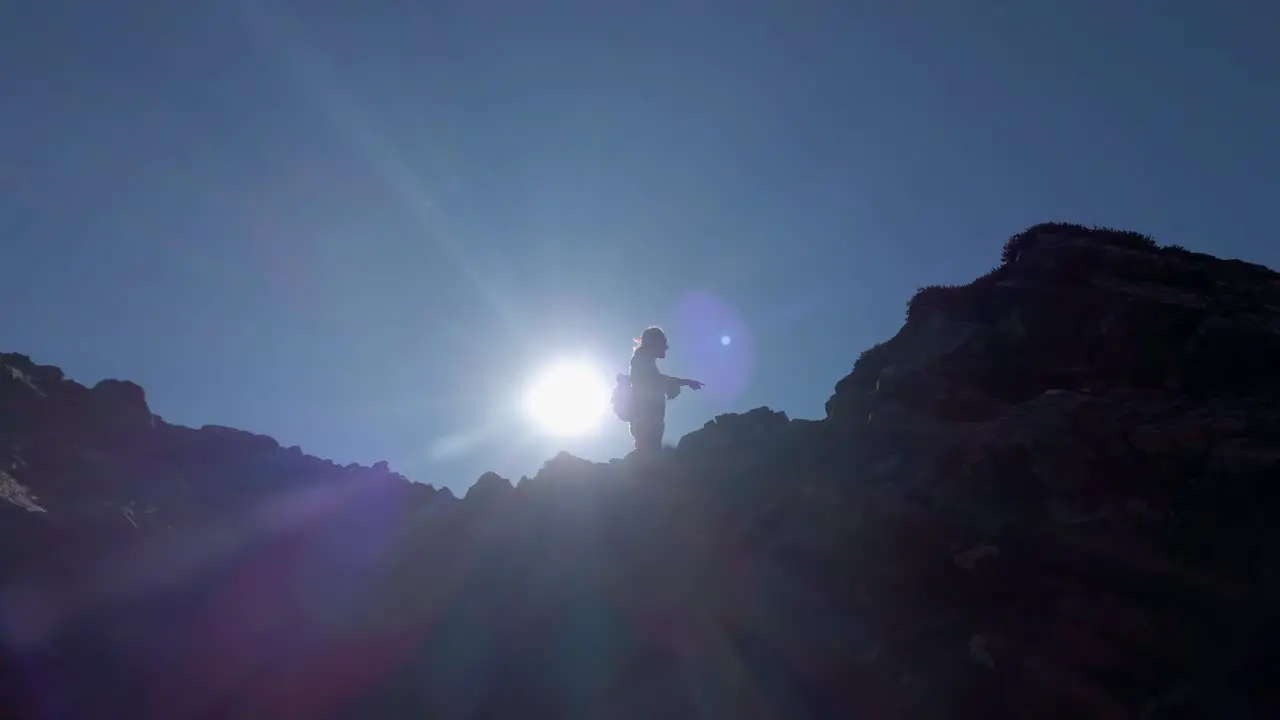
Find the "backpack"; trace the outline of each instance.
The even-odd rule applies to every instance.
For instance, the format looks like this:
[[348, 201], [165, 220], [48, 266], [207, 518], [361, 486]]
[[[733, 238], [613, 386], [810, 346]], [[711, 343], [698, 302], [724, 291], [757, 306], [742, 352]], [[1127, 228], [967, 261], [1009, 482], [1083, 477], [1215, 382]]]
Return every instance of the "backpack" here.
[[619, 373], [616, 377], [617, 383], [612, 392], [610, 401], [614, 414], [623, 422], [631, 422], [633, 417], [633, 406], [634, 402], [633, 391], [629, 375]]

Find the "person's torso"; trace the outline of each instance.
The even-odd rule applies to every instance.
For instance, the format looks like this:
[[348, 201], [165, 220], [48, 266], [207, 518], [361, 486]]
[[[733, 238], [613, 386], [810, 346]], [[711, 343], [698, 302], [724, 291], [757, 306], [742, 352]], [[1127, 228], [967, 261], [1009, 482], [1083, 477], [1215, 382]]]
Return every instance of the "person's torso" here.
[[657, 368], [655, 357], [644, 352], [635, 352], [631, 360], [630, 367], [630, 375], [633, 391], [633, 398], [637, 412], [646, 417], [655, 417], [660, 418], [665, 414], [666, 394], [665, 380]]

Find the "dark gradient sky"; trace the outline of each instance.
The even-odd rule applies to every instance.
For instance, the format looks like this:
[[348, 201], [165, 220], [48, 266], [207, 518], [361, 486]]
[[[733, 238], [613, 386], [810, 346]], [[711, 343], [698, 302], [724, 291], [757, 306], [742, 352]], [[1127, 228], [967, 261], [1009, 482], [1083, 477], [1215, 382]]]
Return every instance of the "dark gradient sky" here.
[[143, 383], [154, 410], [173, 423], [241, 426], [343, 463], [385, 460], [414, 479], [464, 489], [486, 468], [518, 478], [562, 447], [600, 459], [626, 450], [625, 427], [611, 421], [602, 439], [566, 442], [534, 438], [514, 409], [523, 379], [559, 354], [590, 353], [608, 371], [624, 368], [632, 337], [649, 322], [668, 327], [673, 347], [668, 372], [705, 379], [708, 389], [671, 405], [671, 440], [720, 412], [768, 405], [813, 418], [860, 351], [898, 330], [908, 296], [921, 284], [965, 282], [995, 265], [1004, 238], [1035, 222], [1056, 219], [1133, 228], [1199, 250], [1280, 266], [1275, 226], [1280, 190], [1280, 4], [1264, 0], [869, 2], [354, 0], [41, 1], [14, 3], [0, 21], [0, 240], [4, 267], [0, 346], [61, 366], [82, 383], [117, 376]]

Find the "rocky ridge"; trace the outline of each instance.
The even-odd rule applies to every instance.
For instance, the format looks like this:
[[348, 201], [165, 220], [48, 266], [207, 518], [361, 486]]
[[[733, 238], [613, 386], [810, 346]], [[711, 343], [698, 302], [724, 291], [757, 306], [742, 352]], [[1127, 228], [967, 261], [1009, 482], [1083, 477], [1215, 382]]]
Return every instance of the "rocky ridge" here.
[[562, 453], [519, 484], [487, 473], [461, 499], [376, 467], [340, 466], [231, 428], [173, 426], [151, 413], [137, 384], [107, 380], [89, 390], [18, 354], [0, 355], [0, 600], [0, 701], [30, 717], [512, 717], [1243, 718], [1280, 716], [1266, 672], [1280, 657], [1280, 534], [1271, 528], [1280, 499], [1280, 275], [1260, 266], [1162, 246], [1136, 233], [1050, 223], [1014, 235], [995, 270], [965, 286], [921, 288], [898, 335], [864, 352], [830, 399], [823, 421], [792, 420], [767, 408], [716, 418], [661, 458], [592, 463]]

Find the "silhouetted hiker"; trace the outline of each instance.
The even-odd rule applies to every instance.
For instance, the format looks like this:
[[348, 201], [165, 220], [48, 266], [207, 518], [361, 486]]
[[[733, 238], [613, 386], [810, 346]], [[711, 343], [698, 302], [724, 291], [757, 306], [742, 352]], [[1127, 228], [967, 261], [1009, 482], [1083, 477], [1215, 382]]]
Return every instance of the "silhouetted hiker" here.
[[642, 451], [660, 451], [665, 428], [665, 402], [678, 396], [682, 387], [698, 390], [704, 386], [702, 382], [663, 375], [657, 368], [656, 360], [664, 358], [669, 347], [665, 334], [659, 327], [648, 327], [637, 341], [630, 363], [630, 375], [617, 375], [618, 385], [614, 391], [613, 402], [615, 413], [629, 424], [636, 449]]

